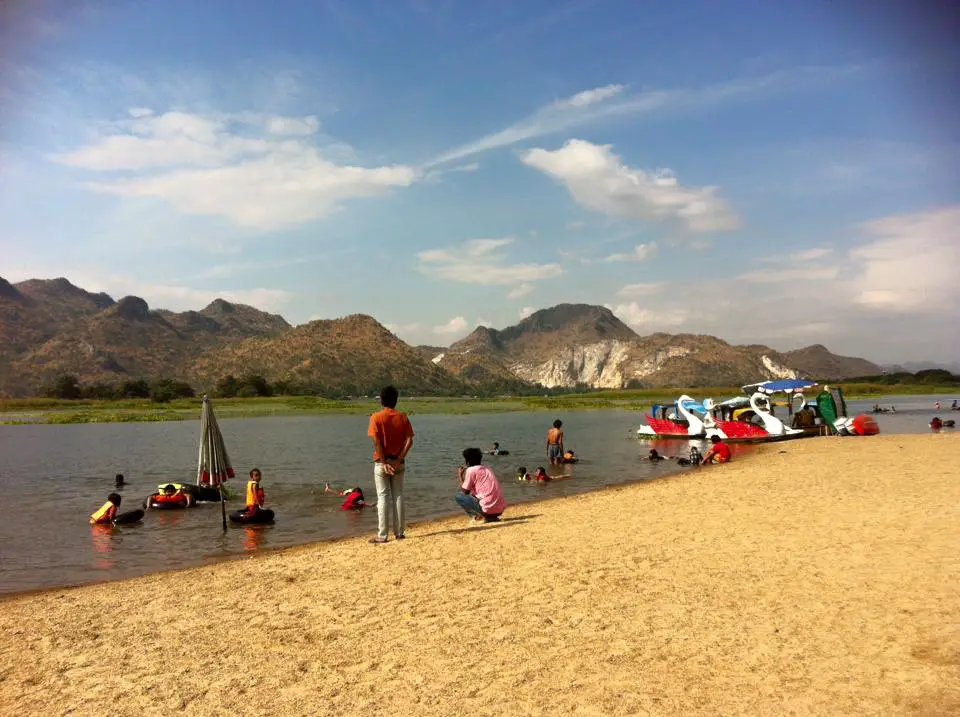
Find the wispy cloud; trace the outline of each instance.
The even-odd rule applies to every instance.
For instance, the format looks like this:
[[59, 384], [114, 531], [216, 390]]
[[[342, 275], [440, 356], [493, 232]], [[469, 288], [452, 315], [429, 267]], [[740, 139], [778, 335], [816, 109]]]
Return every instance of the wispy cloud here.
[[652, 296], [661, 292], [667, 285], [665, 282], [648, 282], [646, 283], [636, 283], [623, 286], [617, 293], [620, 296], [626, 298], [636, 298]]
[[461, 283], [481, 285], [511, 285], [557, 277], [565, 272], [560, 264], [512, 263], [499, 250], [513, 243], [513, 238], [477, 239], [468, 241], [458, 247], [420, 251], [417, 255], [418, 270], [425, 275], [443, 280]]
[[116, 122], [111, 133], [83, 147], [52, 156], [52, 161], [92, 172], [128, 172], [108, 179], [87, 182], [85, 186], [95, 192], [134, 198], [162, 199], [182, 213], [220, 216], [241, 227], [270, 231], [318, 219], [339, 208], [345, 200], [384, 194], [393, 188], [408, 186], [419, 178], [416, 169], [402, 165], [369, 168], [337, 163], [307, 138], [320, 128], [316, 117], [266, 116], [254, 113], [235, 115], [202, 115], [174, 111], [148, 115], [142, 107], [131, 112], [132, 118]]
[[759, 76], [699, 87], [664, 90], [649, 90], [626, 95], [623, 85], [608, 85], [582, 91], [564, 100], [556, 101], [503, 129], [467, 143], [442, 154], [426, 164], [430, 166], [465, 158], [488, 150], [510, 146], [523, 141], [571, 129], [612, 117], [650, 114], [655, 112], [690, 111], [738, 100], [748, 100], [754, 97], [780, 92], [799, 91], [841, 79], [856, 72], [859, 68], [851, 66], [810, 66], [790, 69]]
[[658, 248], [656, 242], [645, 243], [637, 244], [631, 252], [623, 253], [615, 253], [605, 258], [605, 262], [612, 262], [635, 261], [640, 262], [645, 261], [655, 256], [658, 252]]
[[740, 226], [739, 218], [718, 195], [715, 187], [684, 188], [668, 169], [650, 173], [624, 165], [620, 157], [614, 154], [610, 145], [597, 145], [584, 140], [575, 139], [567, 141], [562, 148], [553, 151], [537, 148], [526, 151], [521, 156], [524, 163], [561, 181], [576, 202], [592, 210], [614, 217], [643, 220], [678, 220], [691, 231], [701, 232], [732, 229]]
[[525, 297], [533, 292], [534, 288], [531, 284], [523, 283], [514, 288], [508, 293], [506, 298], [509, 300], [514, 300]]
[[884, 312], [901, 313], [930, 313], [956, 317], [956, 307], [960, 297], [960, 286], [956, 279], [956, 270], [960, 262], [960, 204], [929, 211], [889, 216], [866, 224], [862, 227], [872, 239], [851, 250], [855, 299], [859, 305]]

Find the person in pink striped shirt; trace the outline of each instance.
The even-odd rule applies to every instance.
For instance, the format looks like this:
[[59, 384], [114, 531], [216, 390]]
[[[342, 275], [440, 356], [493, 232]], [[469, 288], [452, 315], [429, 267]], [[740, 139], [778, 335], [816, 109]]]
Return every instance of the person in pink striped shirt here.
[[506, 507], [501, 485], [493, 471], [482, 463], [483, 452], [478, 448], [466, 448], [462, 454], [466, 464], [458, 469], [458, 477], [461, 489], [455, 497], [458, 504], [475, 520], [486, 522], [497, 522]]

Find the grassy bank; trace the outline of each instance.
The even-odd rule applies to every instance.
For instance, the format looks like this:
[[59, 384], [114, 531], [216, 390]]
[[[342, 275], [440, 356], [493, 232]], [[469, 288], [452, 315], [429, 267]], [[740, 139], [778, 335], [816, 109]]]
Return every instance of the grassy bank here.
[[[698, 398], [709, 396], [721, 398], [740, 394], [740, 387], [713, 387], [604, 391], [548, 396], [521, 396], [490, 398], [448, 398], [414, 397], [402, 399], [403, 409], [412, 414], [464, 414], [519, 411], [560, 411], [602, 409], [644, 410], [658, 402], [668, 402], [685, 393]], [[107, 401], [32, 398], [28, 399], [0, 399], [0, 424], [55, 424], [121, 422], [159, 422], [197, 419], [199, 415], [200, 399], [181, 399], [160, 405], [144, 398]], [[217, 414], [222, 418], [306, 415], [366, 415], [378, 407], [374, 398], [341, 401], [308, 396], [288, 397], [215, 399]], [[955, 395], [957, 386], [921, 385], [894, 385], [853, 383], [841, 385], [847, 398], [866, 398], [883, 395]]]

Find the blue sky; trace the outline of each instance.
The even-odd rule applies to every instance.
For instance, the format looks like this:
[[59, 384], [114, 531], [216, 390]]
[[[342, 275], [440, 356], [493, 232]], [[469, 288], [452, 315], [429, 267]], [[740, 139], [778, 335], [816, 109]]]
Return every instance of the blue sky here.
[[428, 0], [345, 2], [45, 1], [6, 13], [0, 46], [0, 275], [9, 279], [66, 276], [83, 288], [143, 296], [154, 308], [199, 309], [217, 295], [280, 313], [293, 323], [360, 312], [372, 314], [409, 342], [446, 345], [481, 323], [503, 328], [535, 309], [566, 301], [608, 305], [642, 335], [656, 331], [710, 333], [737, 343], [762, 342], [783, 350], [815, 342], [880, 361], [957, 359], [960, 244], [960, 124], [947, 81], [958, 58], [932, 16], [879, 3], [859, 15], [826, 2], [527, 2]]

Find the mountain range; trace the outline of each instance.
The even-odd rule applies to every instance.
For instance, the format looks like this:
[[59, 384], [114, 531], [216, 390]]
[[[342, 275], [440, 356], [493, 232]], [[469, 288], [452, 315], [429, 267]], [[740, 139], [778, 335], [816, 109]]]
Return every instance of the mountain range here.
[[368, 393], [385, 383], [394, 383], [410, 394], [517, 393], [543, 388], [586, 387], [603, 388], [735, 385], [771, 378], [802, 376], [821, 379], [839, 379], [881, 373], [881, 367], [863, 359], [837, 356], [820, 344], [782, 353], [762, 345], [736, 346], [710, 335], [656, 333], [641, 337], [605, 307], [582, 304], [564, 304], [535, 312], [515, 325], [501, 330], [481, 327], [449, 347], [409, 346], [368, 315], [355, 315], [291, 326], [283, 317], [219, 299], [200, 310], [179, 313], [151, 309], [143, 299], [131, 295], [116, 301], [105, 293], [90, 293], [61, 278], [10, 283], [0, 278], [0, 394], [14, 396], [34, 395], [59, 375], [74, 374], [84, 383], [166, 378], [190, 382], [197, 390], [211, 390], [224, 376], [260, 375], [271, 381], [321, 394]]

